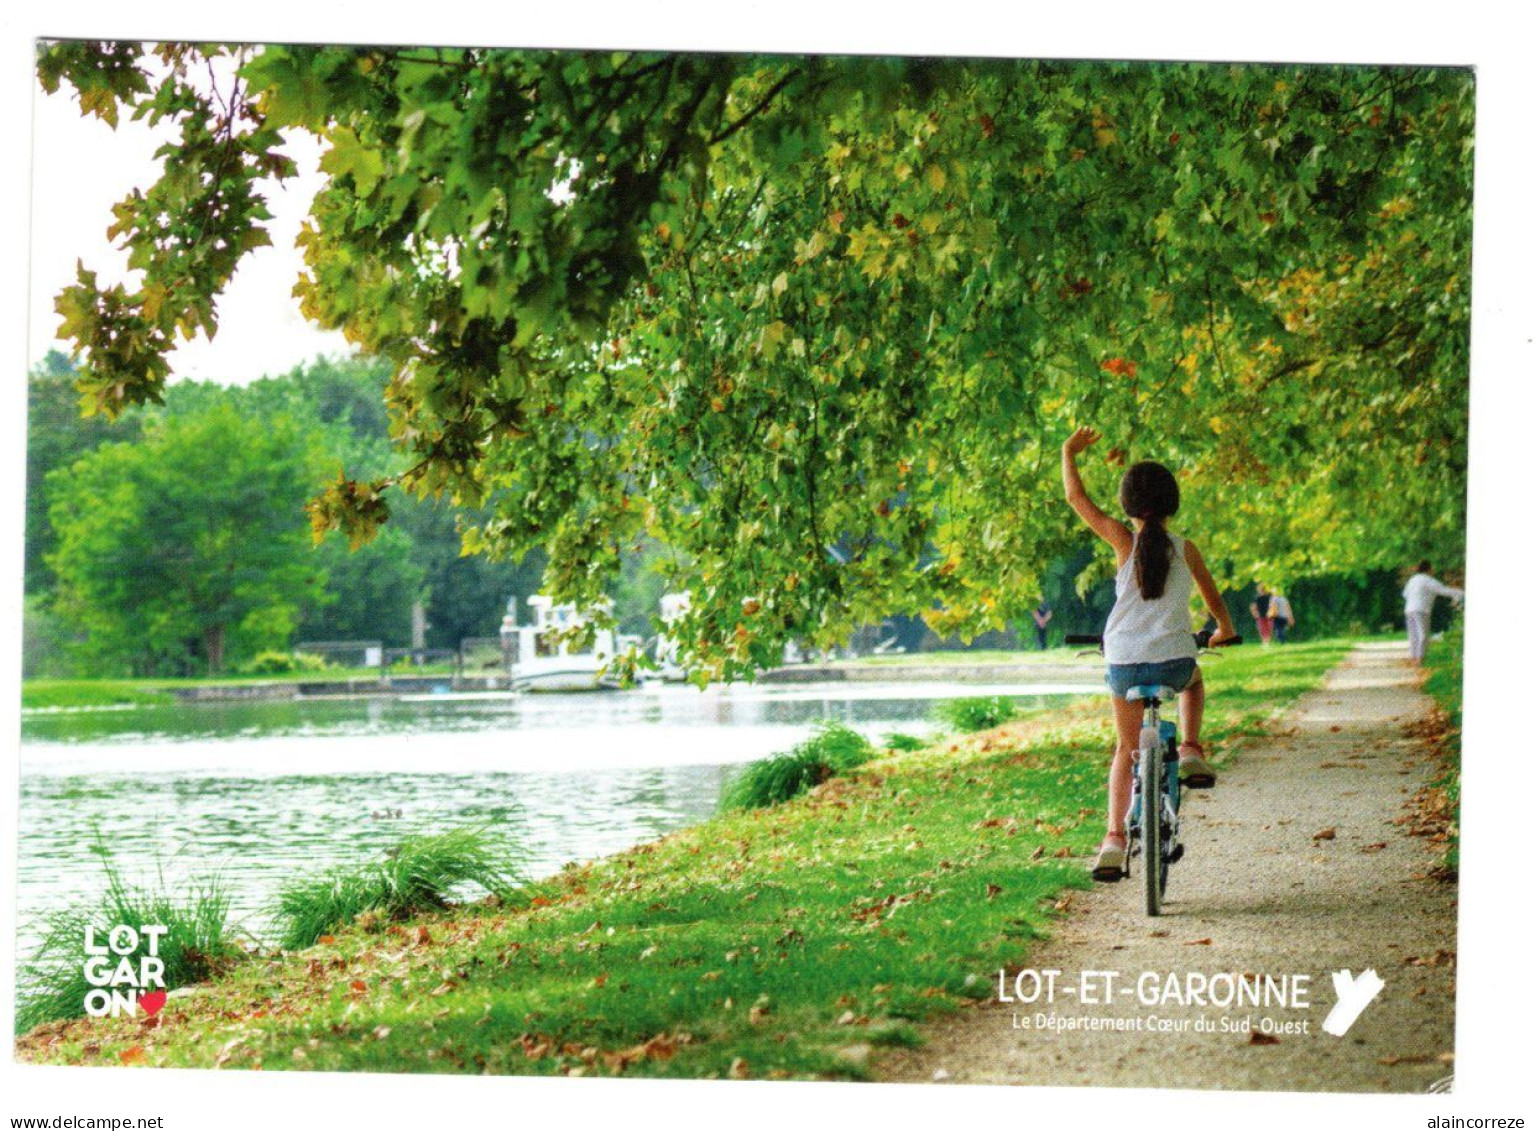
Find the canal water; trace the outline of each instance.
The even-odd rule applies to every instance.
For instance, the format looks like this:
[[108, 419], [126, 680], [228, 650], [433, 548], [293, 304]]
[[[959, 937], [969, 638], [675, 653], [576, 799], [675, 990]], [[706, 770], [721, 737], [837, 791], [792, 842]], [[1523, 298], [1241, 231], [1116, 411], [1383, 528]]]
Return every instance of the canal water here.
[[1003, 693], [1037, 707], [1092, 688], [1071, 685], [859, 684], [803, 686], [649, 687], [629, 692], [204, 703], [24, 714], [22, 729], [18, 875], [18, 944], [27, 953], [48, 910], [89, 901], [106, 885], [98, 844], [130, 882], [174, 890], [216, 874], [230, 895], [240, 924], [259, 939], [268, 933], [271, 901], [286, 880], [381, 854], [405, 835], [468, 826], [487, 827], [529, 879], [550, 874], [569, 862], [594, 859], [712, 816], [729, 781], [743, 764], [792, 747], [822, 719], [842, 720], [877, 741], [893, 731], [927, 736], [936, 700]]

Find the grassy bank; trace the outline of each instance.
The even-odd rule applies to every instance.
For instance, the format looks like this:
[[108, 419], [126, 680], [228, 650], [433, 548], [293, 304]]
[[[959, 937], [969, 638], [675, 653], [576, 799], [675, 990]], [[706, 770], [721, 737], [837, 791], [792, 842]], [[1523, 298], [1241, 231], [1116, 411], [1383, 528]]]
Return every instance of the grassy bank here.
[[24, 709], [78, 709], [92, 707], [140, 706], [173, 703], [175, 697], [161, 685], [138, 680], [72, 679], [35, 679], [24, 681], [22, 687], [22, 705]]
[[1445, 846], [1443, 864], [1446, 873], [1453, 876], [1458, 873], [1464, 637], [1463, 622], [1458, 618], [1441, 640], [1433, 641], [1426, 657], [1427, 674], [1422, 687], [1435, 701], [1442, 713], [1432, 736], [1440, 762], [1440, 771], [1420, 802], [1421, 812], [1435, 824], [1442, 822]]
[[[480, 1073], [627, 1073], [695, 1077], [858, 1077], [873, 1046], [920, 1041], [915, 1023], [989, 993], [998, 966], [1019, 964], [1075, 887], [1086, 886], [1086, 858], [1103, 830], [1103, 774], [1111, 735], [1105, 702], [1091, 701], [854, 766], [787, 804], [735, 812], [601, 861], [569, 868], [540, 885], [524, 909], [493, 901], [396, 922], [371, 916], [335, 931], [310, 948], [253, 960], [170, 1004], [155, 1019], [62, 1022], [43, 1027], [17, 1041], [22, 1059], [65, 1063]], [[1210, 735], [1221, 750], [1233, 735], [1259, 732], [1270, 713], [1314, 685], [1347, 649], [1346, 641], [1229, 653], [1208, 663]]]
[[[230, 674], [212, 677], [140, 679], [35, 679], [22, 681], [22, 705], [24, 709], [71, 709], [169, 704], [177, 701], [171, 690], [177, 688], [212, 687], [235, 685], [346, 682], [352, 680], [377, 682], [380, 678], [379, 668], [329, 668], [318, 670], [259, 674]], [[452, 676], [452, 667], [396, 665], [388, 674], [395, 678], [441, 676]]]

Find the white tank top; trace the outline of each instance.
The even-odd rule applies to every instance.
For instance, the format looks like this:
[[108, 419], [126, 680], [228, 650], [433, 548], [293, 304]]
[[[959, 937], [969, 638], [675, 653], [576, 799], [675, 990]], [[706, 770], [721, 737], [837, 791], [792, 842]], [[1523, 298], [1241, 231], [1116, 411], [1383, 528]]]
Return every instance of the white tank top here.
[[1195, 657], [1197, 652], [1191, 632], [1190, 603], [1194, 579], [1185, 559], [1184, 538], [1169, 534], [1172, 545], [1172, 558], [1164, 592], [1159, 598], [1148, 600], [1142, 597], [1135, 578], [1134, 550], [1116, 575], [1116, 600], [1103, 633], [1105, 660], [1111, 664], [1151, 663]]

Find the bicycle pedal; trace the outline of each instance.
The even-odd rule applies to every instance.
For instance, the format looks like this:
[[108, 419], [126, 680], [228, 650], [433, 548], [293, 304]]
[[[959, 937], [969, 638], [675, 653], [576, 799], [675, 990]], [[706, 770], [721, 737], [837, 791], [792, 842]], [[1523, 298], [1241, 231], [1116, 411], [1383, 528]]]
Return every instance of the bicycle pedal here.
[[1167, 857], [1169, 863], [1175, 863], [1182, 859], [1184, 855], [1184, 845], [1180, 843], [1175, 845]]

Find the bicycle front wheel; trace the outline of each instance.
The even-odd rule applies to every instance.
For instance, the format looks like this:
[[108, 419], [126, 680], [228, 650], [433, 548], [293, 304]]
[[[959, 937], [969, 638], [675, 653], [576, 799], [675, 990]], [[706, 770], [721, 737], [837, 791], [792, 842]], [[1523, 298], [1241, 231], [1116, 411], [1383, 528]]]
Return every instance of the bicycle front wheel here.
[[1159, 744], [1142, 750], [1140, 754], [1141, 822], [1143, 862], [1142, 873], [1147, 915], [1154, 916], [1160, 915], [1165, 879], [1165, 863], [1163, 849], [1164, 836], [1161, 776], [1165, 772]]

